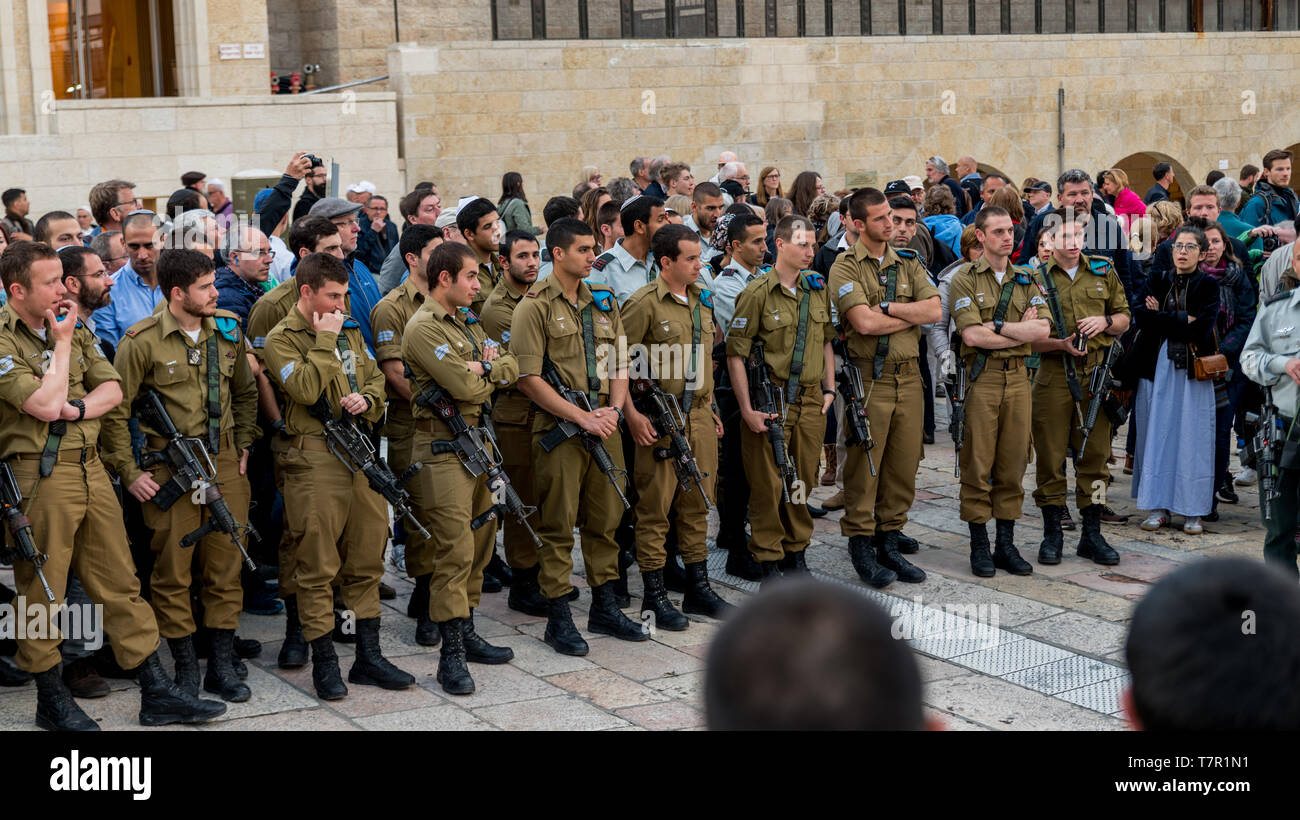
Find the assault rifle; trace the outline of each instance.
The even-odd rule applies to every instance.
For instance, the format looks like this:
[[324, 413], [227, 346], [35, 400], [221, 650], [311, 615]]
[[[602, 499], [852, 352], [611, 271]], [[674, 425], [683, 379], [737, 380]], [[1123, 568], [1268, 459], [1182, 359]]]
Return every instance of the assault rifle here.
[[632, 386], [632, 398], [637, 409], [649, 418], [658, 436], [669, 438], [669, 446], [654, 449], [654, 458], [658, 461], [671, 461], [680, 487], [688, 493], [697, 486], [703, 499], [707, 511], [712, 508], [703, 484], [705, 475], [700, 471], [697, 460], [685, 435], [685, 419], [678, 401], [674, 395], [664, 392], [654, 381], [647, 379], [637, 379]]
[[1101, 364], [1091, 372], [1089, 389], [1091, 397], [1080, 430], [1082, 434], [1081, 444], [1076, 454], [1076, 459], [1081, 458], [1086, 449], [1087, 442], [1101, 411], [1105, 412], [1113, 428], [1117, 428], [1124, 423], [1128, 416], [1127, 410], [1115, 395], [1114, 389], [1118, 380], [1114, 377], [1113, 370], [1116, 363], [1125, 351], [1119, 341], [1115, 339], [1111, 343]]
[[838, 360], [836, 379], [838, 389], [845, 403], [845, 436], [847, 445], [862, 446], [866, 452], [870, 474], [874, 477], [877, 473], [871, 453], [875, 445], [870, 429], [870, 424], [866, 405], [869, 399], [864, 389], [861, 369], [849, 359], [843, 339], [837, 338], [832, 341], [832, 348]]
[[784, 432], [784, 423], [787, 409], [783, 392], [773, 382], [769, 374], [764, 355], [764, 344], [756, 339], [752, 344], [749, 356], [745, 361], [752, 409], [767, 416], [776, 415], [776, 419], [767, 418], [767, 437], [771, 445], [776, 466], [782, 480], [782, 501], [790, 504], [790, 491], [798, 482], [797, 472], [789, 456], [787, 443]]
[[[618, 495], [625, 509], [631, 509], [631, 505], [618, 483], [620, 476], [626, 480], [627, 472], [615, 465], [610, 454], [599, 437], [588, 432], [575, 422], [558, 418], [556, 427], [543, 436], [539, 442], [545, 452], [550, 452], [570, 438], [577, 436], [601, 472], [605, 474]], [[543, 361], [542, 377], [562, 398], [587, 412], [594, 410], [586, 393], [572, 388], [565, 384], [554, 365], [548, 358]]]
[[951, 349], [954, 354], [955, 373], [945, 375], [945, 392], [950, 408], [949, 430], [954, 443], [955, 456], [954, 477], [960, 477], [959, 457], [964, 444], [965, 432], [965, 409], [964, 405], [969, 387], [969, 375], [964, 363], [956, 354], [960, 349], [960, 336], [954, 331], [951, 341]]
[[[1278, 475], [1277, 457], [1278, 435], [1282, 425], [1277, 408], [1273, 402], [1271, 389], [1266, 388], [1266, 397], [1261, 411], [1257, 418], [1258, 426], [1252, 441], [1252, 447], [1254, 451], [1256, 468], [1259, 478], [1259, 497], [1265, 520], [1271, 520], [1271, 502], [1279, 496], [1276, 486]], [[1247, 414], [1247, 421], [1254, 414]]]
[[43, 567], [48, 559], [47, 555], [39, 551], [35, 545], [30, 522], [21, 509], [22, 495], [15, 476], [7, 462], [0, 462], [0, 501], [15, 547], [11, 549], [0, 547], [0, 560], [11, 565], [16, 558], [31, 563], [49, 601], [53, 603], [56, 599], [43, 572]]

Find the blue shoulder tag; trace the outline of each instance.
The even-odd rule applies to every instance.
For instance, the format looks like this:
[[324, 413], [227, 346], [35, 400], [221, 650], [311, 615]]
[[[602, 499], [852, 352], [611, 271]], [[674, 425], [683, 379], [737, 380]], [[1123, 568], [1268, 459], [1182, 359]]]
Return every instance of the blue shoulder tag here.
[[809, 271], [804, 274], [804, 278], [811, 290], [821, 290], [825, 288], [825, 279], [820, 273]]
[[1013, 267], [1015, 274], [1015, 283], [1022, 285], [1028, 285], [1034, 282], [1030, 274], [1026, 269], [1018, 267]]
[[903, 259], [916, 259], [918, 255], [914, 250], [906, 248], [894, 248], [895, 253]]
[[615, 303], [614, 295], [611, 291], [603, 290], [593, 291], [593, 297], [594, 303], [597, 309], [603, 312], [608, 312], [612, 311]]
[[82, 320], [78, 319], [76, 322], [75, 327], [77, 328], [81, 328], [85, 327]]
[[239, 338], [239, 323], [236, 319], [229, 317], [216, 317], [215, 323], [224, 338], [232, 342], [238, 342]]
[[700, 302], [711, 310], [713, 309], [711, 290], [705, 289], [701, 289], [699, 296]]
[[1109, 259], [1102, 257], [1103, 258], [1090, 259], [1090, 268], [1093, 274], [1100, 276], [1105, 276], [1111, 267], [1111, 263]]
[[345, 328], [359, 328], [360, 326], [358, 322], [351, 318], [349, 318], [344, 321], [343, 326]]
[[464, 319], [467, 325], [477, 323], [479, 320], [477, 316], [468, 308], [462, 307], [458, 309], [464, 314]]

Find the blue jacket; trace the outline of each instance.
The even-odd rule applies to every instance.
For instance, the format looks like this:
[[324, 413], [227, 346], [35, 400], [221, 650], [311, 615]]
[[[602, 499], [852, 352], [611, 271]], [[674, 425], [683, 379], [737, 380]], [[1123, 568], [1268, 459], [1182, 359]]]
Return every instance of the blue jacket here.
[[930, 230], [935, 241], [945, 243], [960, 258], [960, 245], [963, 226], [956, 216], [943, 214], [924, 217], [923, 222]]
[[[1256, 183], [1255, 192], [1240, 213], [1241, 219], [1252, 227], [1264, 225], [1275, 225], [1283, 221], [1295, 220], [1300, 212], [1300, 200], [1294, 190], [1286, 187], [1276, 187], [1262, 180]], [[1266, 200], [1271, 203], [1271, 207], [1266, 206]]]
[[385, 216], [385, 227], [382, 235], [372, 230], [369, 219], [359, 219], [360, 232], [354, 258], [360, 260], [373, 274], [379, 272], [385, 259], [394, 247], [398, 247], [399, 241], [397, 227]]
[[218, 309], [231, 311], [240, 317], [242, 328], [247, 331], [248, 316], [253, 305], [265, 292], [263, 288], [245, 281], [231, 267], [223, 266], [216, 271], [215, 284], [219, 293], [217, 305]]

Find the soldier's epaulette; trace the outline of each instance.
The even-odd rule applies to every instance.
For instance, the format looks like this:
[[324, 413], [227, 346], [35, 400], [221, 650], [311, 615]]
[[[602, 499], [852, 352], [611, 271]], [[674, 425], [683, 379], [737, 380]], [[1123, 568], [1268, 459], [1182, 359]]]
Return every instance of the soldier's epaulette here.
[[819, 273], [811, 270], [802, 272], [803, 279], [808, 285], [811, 290], [823, 290], [825, 287], [825, 278]]
[[894, 248], [895, 253], [902, 258], [914, 260], [918, 258], [917, 252], [911, 249], [905, 248]]
[[1104, 257], [1089, 258], [1089, 267], [1092, 273], [1099, 276], [1105, 276], [1109, 271], [1112, 266], [1111, 259]]
[[458, 309], [464, 313], [466, 325], [480, 322], [478, 317], [469, 307], [462, 307]]
[[232, 342], [239, 342], [240, 322], [239, 317], [235, 314], [227, 310], [219, 309], [214, 313], [214, 321], [218, 329], [223, 337]]
[[596, 270], [602, 270], [614, 257], [613, 251], [608, 251], [597, 257], [592, 266]]
[[1264, 302], [1265, 305], [1269, 305], [1292, 297], [1297, 291], [1295, 288], [1290, 290], [1284, 291], [1267, 298]]
[[712, 294], [711, 290], [704, 288], [700, 288], [699, 297], [700, 301], [703, 305], [711, 310], [713, 309]]
[[157, 315], [150, 315], [132, 325], [126, 332], [126, 335], [133, 337], [140, 332], [156, 325], [158, 320]]
[[607, 312], [612, 311], [616, 304], [615, 295], [612, 289], [608, 285], [601, 283], [589, 283], [589, 289], [591, 290], [594, 304], [597, 309], [603, 312]]

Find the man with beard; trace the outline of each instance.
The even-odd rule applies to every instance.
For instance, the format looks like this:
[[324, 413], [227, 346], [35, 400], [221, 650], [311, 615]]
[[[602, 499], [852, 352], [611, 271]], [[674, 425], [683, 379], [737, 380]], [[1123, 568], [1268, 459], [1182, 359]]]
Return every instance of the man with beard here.
[[117, 344], [130, 326], [152, 314], [157, 305], [165, 298], [155, 279], [155, 268], [162, 246], [159, 230], [162, 222], [151, 212], [135, 212], [125, 218], [123, 224], [123, 238], [130, 261], [112, 279], [116, 292], [112, 301], [94, 314], [95, 332], [103, 340], [113, 345]]
[[327, 173], [323, 162], [319, 157], [311, 156], [309, 169], [303, 178], [307, 184], [294, 209], [293, 216], [294, 221], [310, 213], [315, 204], [326, 197], [328, 192], [328, 182]]
[[[89, 248], [72, 246], [58, 254], [63, 267], [63, 283], [69, 294], [77, 303], [79, 316], [84, 316], [83, 323], [94, 334], [95, 328], [92, 313], [110, 303], [113, 284], [102, 259]], [[100, 348], [110, 363], [114, 360], [115, 347], [102, 338], [96, 337]]]
[[[211, 649], [202, 688], [232, 703], [249, 700], [252, 691], [238, 678], [233, 665], [235, 631], [243, 601], [240, 579], [241, 554], [227, 534], [213, 530], [192, 549], [180, 546], [181, 537], [198, 529], [212, 515], [211, 508], [196, 503], [188, 492], [165, 510], [151, 502], [173, 477], [170, 467], [161, 463], [142, 471], [133, 455], [127, 423], [138, 395], [156, 390], [179, 433], [202, 440], [215, 466], [223, 497], [237, 522], [247, 523], [250, 495], [246, 474], [248, 451], [259, 432], [257, 424], [257, 390], [238, 316], [217, 308], [214, 262], [198, 250], [168, 250], [158, 258], [158, 281], [168, 300], [153, 315], [134, 324], [123, 339], [115, 363], [122, 376], [123, 401], [109, 412], [105, 422], [106, 462], [122, 479], [127, 491], [143, 505], [145, 525], [154, 531], [152, 545], [155, 558], [151, 580], [151, 601], [162, 637], [166, 637], [175, 663], [177, 684], [190, 695], [197, 695], [200, 683], [194, 637], [196, 629], [190, 598], [191, 569], [197, 558], [204, 625], [210, 629]], [[164, 431], [141, 422], [148, 452], [164, 450], [169, 445]]]
[[726, 205], [721, 189], [712, 182], [704, 182], [695, 186], [692, 196], [691, 214], [683, 224], [698, 234], [702, 248], [701, 261], [705, 265], [722, 252], [712, 248], [710, 241], [714, 228]]

